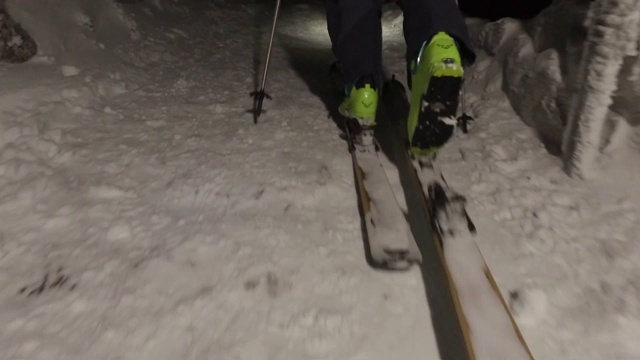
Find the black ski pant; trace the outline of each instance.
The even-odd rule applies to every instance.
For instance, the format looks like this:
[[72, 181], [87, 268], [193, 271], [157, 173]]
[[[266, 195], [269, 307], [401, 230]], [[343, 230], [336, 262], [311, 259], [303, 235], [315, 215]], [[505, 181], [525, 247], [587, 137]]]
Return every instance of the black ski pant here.
[[[382, 29], [381, 20], [383, 0], [326, 0], [327, 25], [332, 44], [333, 53], [342, 64], [344, 80], [346, 84], [353, 84], [362, 76], [372, 74], [374, 78], [381, 79], [382, 75]], [[439, 32], [446, 32], [456, 40], [464, 63], [469, 64], [474, 63], [475, 55], [463, 16], [455, 0], [396, 0], [404, 15], [403, 31], [407, 49], [406, 56], [408, 63], [418, 56], [423, 43]]]

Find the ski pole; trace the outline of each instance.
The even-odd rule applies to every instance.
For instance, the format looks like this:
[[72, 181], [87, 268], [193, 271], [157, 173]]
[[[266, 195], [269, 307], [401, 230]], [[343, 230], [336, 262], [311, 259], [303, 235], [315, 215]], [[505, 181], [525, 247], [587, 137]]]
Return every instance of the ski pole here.
[[258, 119], [261, 114], [263, 101], [265, 97], [271, 99], [269, 95], [265, 93], [265, 89], [272, 48], [274, 39], [277, 21], [278, 16], [281, 2], [281, 0], [277, 0], [271, 33], [265, 65], [263, 72], [262, 80], [260, 90], [252, 92], [250, 95], [254, 97], [254, 123], [257, 124]]

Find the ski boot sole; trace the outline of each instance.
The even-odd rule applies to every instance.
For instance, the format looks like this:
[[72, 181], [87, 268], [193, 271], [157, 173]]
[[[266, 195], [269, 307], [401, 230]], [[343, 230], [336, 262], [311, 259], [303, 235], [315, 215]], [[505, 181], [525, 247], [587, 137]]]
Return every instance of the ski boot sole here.
[[429, 82], [428, 89], [421, 99], [421, 108], [419, 112], [417, 123], [412, 139], [410, 139], [411, 148], [411, 152], [418, 156], [428, 156], [432, 155], [440, 149], [452, 136], [455, 130], [457, 122], [456, 115], [458, 107], [460, 90], [462, 83], [462, 77], [446, 76], [432, 77]]

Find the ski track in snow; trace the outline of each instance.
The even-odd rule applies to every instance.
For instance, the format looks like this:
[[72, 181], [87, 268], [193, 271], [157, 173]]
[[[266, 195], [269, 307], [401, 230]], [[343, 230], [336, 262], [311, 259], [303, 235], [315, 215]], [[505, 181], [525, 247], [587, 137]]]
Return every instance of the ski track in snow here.
[[[266, 112], [256, 127], [251, 123], [249, 93], [254, 87], [254, 64], [248, 45], [257, 37], [254, 28], [243, 26], [268, 10], [237, 4], [216, 6], [194, 13], [178, 7], [161, 14], [148, 7], [134, 17], [140, 39], [133, 47], [120, 49], [112, 62], [91, 63], [0, 65], [0, 324], [0, 347], [6, 359], [366, 359], [417, 358], [433, 348], [424, 336], [432, 331], [419, 271], [397, 274], [372, 271], [365, 263], [350, 158], [333, 122], [326, 119], [325, 107], [291, 68], [285, 51], [276, 42], [267, 90], [275, 99], [265, 101]], [[466, 99], [477, 120], [469, 133], [443, 150], [439, 160], [450, 184], [470, 198], [470, 211], [481, 235], [479, 244], [537, 359], [634, 359], [640, 356], [635, 339], [639, 326], [638, 203], [621, 190], [570, 180], [560, 171], [560, 160], [548, 154], [533, 132], [516, 117], [501, 92], [481, 94], [471, 82]], [[304, 20], [308, 26], [297, 36], [317, 42], [324, 25], [321, 12], [302, 6], [312, 15], [281, 24], [284, 32]], [[389, 35], [390, 67], [398, 74], [404, 74], [402, 41], [397, 33]], [[260, 30], [265, 51], [269, 23]]]
[[423, 337], [431, 329], [418, 270], [395, 275], [372, 271], [365, 262], [349, 154], [318, 99], [292, 97], [308, 90], [289, 67], [281, 49], [275, 51], [270, 90], [276, 98], [264, 104], [268, 112], [256, 127], [248, 113], [254, 71], [246, 40], [254, 37], [254, 30], [243, 26], [257, 16], [245, 5], [229, 5], [223, 10], [216, 8], [188, 18], [173, 14], [159, 21], [138, 12], [138, 25], [142, 40], [133, 47], [119, 52], [131, 65], [114, 61], [110, 68], [76, 67], [72, 69], [40, 64], [0, 66], [3, 88], [1, 93], [0, 228], [0, 343], [4, 359], [319, 359], [328, 358], [357, 359], [388, 358], [399, 351], [413, 358], [432, 347]]

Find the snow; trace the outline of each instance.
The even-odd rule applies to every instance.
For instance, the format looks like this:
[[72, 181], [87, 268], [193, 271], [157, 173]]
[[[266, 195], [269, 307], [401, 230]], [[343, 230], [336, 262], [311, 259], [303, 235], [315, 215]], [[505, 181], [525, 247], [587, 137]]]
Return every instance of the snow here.
[[61, 68], [62, 75], [65, 77], [75, 76], [79, 74], [80, 72], [80, 70], [76, 67], [75, 66], [63, 65]]
[[[329, 62], [328, 45], [321, 4], [287, 5], [283, 10], [266, 89], [273, 96], [256, 126], [247, 112], [257, 77], [254, 56], [261, 59], [266, 52], [270, 21], [247, 27], [274, 9], [247, 2], [160, 1], [120, 4], [107, 0], [68, 0], [63, 8], [45, 0], [7, 0], [7, 9], [38, 43], [39, 57], [20, 65], [0, 64], [0, 323], [0, 348], [7, 359], [351, 359], [434, 358], [438, 356], [420, 271], [390, 273], [371, 270], [365, 259], [350, 156], [316, 89]], [[501, 60], [481, 51], [477, 65], [469, 71], [465, 105], [478, 122], [443, 150], [439, 160], [450, 184], [467, 195], [472, 216], [482, 237], [479, 246], [503, 294], [509, 301], [525, 338], [536, 359], [640, 359], [635, 333], [640, 332], [638, 216], [638, 138], [634, 135], [615, 141], [601, 176], [587, 182], [566, 177], [560, 160], [549, 153], [533, 129], [519, 118], [501, 88], [505, 68]], [[404, 74], [404, 45], [397, 27], [386, 26], [388, 67], [398, 74]], [[549, 52], [536, 69], [553, 75], [546, 61], [555, 61]], [[531, 48], [522, 37], [524, 57]], [[477, 35], [484, 24], [471, 22]]]

